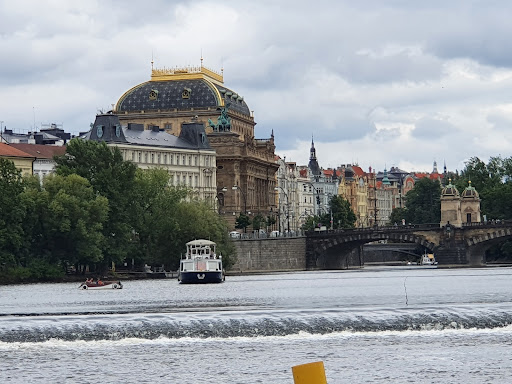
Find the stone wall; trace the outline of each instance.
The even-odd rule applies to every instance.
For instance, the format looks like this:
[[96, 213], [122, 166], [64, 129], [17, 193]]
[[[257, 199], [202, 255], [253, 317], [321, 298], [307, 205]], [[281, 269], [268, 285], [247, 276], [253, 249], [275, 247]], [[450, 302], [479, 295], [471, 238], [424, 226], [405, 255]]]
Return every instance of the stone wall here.
[[287, 271], [306, 270], [306, 237], [298, 237], [296, 238], [273, 238], [265, 239], [235, 240], [234, 244], [237, 251], [237, 255], [238, 261], [229, 272], [258, 272]]

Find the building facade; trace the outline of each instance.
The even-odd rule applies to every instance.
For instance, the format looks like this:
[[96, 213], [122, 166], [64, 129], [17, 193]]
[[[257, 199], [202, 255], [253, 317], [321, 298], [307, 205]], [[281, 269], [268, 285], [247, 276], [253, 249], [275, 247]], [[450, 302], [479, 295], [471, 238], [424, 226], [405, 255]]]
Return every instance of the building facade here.
[[167, 133], [155, 125], [145, 129], [141, 124], [129, 123], [123, 128], [117, 115], [112, 113], [97, 115], [92, 129], [81, 138], [96, 141], [104, 141], [110, 146], [118, 147], [124, 159], [132, 162], [142, 169], [160, 168], [166, 170], [170, 175], [171, 185], [189, 188], [197, 193], [197, 197], [210, 203], [213, 207], [217, 207], [216, 166], [216, 154], [210, 145], [203, 124], [193, 121], [182, 124], [179, 137]]
[[45, 177], [55, 172], [56, 163], [53, 157], [63, 155], [66, 151], [66, 146], [60, 146], [36, 144], [19, 144], [9, 144], [14, 148], [16, 148], [26, 153], [35, 159], [32, 164], [32, 174], [38, 176], [41, 183]]
[[153, 126], [158, 126], [166, 132], [175, 136], [180, 136], [183, 124], [193, 119], [205, 125], [210, 147], [216, 151], [216, 167], [210, 168], [216, 180], [216, 198], [219, 204], [219, 211], [233, 226], [236, 216], [243, 212], [267, 216], [276, 210], [275, 200], [276, 174], [278, 167], [275, 161], [275, 148], [273, 135], [267, 139], [255, 139], [255, 119], [243, 96], [224, 86], [223, 73], [218, 73], [205, 67], [201, 63], [201, 67], [188, 67], [176, 69], [152, 69], [151, 80], [135, 86], [123, 94], [116, 104], [113, 112], [118, 115], [122, 126], [131, 123], [141, 124], [146, 131]]
[[28, 176], [33, 174], [33, 164], [36, 159], [31, 155], [16, 148], [11, 145], [4, 143], [0, 143], [0, 158], [4, 158], [13, 162], [16, 168], [21, 171], [22, 175]]

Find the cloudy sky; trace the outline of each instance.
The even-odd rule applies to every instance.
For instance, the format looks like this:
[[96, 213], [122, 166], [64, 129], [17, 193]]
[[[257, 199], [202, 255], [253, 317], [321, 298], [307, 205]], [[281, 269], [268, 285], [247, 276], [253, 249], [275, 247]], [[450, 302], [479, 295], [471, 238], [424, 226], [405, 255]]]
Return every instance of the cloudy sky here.
[[269, 138], [273, 129], [279, 156], [306, 165], [313, 135], [320, 165], [326, 168], [355, 162], [365, 169], [398, 166], [406, 170], [430, 171], [435, 160], [441, 170], [445, 161], [449, 170], [463, 169], [465, 161], [476, 155], [485, 161], [491, 156], [512, 157], [512, 50], [509, 42], [512, 35], [512, 2], [503, 0], [402, 1], [398, 0], [314, 1], [295, 0], [171, 1], [48, 0], [44, 1], [0, 0], [0, 69], [0, 120], [3, 126], [21, 133], [51, 122], [62, 124], [66, 131], [76, 133], [87, 130], [99, 110], [109, 110], [122, 94], [133, 86], [149, 80], [152, 56], [156, 67], [199, 65], [202, 51], [205, 66], [217, 70], [224, 68], [224, 84], [242, 95], [256, 117], [256, 138]]

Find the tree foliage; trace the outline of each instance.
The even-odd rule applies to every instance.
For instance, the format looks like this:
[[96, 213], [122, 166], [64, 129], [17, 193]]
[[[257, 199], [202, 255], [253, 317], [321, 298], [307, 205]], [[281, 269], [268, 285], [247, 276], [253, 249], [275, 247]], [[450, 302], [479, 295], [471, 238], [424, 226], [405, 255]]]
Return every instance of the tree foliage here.
[[244, 232], [246, 232], [247, 227], [251, 225], [252, 222], [249, 216], [243, 213], [239, 213], [241, 214], [235, 219], [235, 228], [238, 229], [244, 229]]
[[323, 221], [331, 222], [330, 214], [332, 211], [333, 229], [344, 228], [353, 228], [357, 219], [357, 218], [350, 205], [349, 201], [341, 196], [333, 196], [329, 202], [330, 212], [327, 219], [323, 218]]
[[308, 216], [302, 227], [303, 230], [310, 231], [323, 226], [331, 229], [331, 218], [332, 220], [332, 229], [349, 228], [353, 228], [357, 219], [357, 218], [350, 205], [350, 202], [341, 196], [333, 196], [329, 202], [329, 212], [319, 215]]
[[21, 202], [20, 195], [24, 188], [21, 172], [17, 170], [13, 162], [7, 159], [0, 158], [0, 269], [2, 266], [13, 266], [20, 262], [19, 256], [24, 244], [24, 237], [23, 228], [24, 214]]
[[65, 155], [56, 158], [57, 166], [57, 174], [66, 176], [72, 174], [76, 174], [88, 180], [95, 191], [108, 199], [109, 203], [109, 211], [108, 218], [103, 228], [103, 234], [105, 239], [104, 252], [104, 259], [106, 265], [113, 261], [121, 263], [130, 253], [130, 242], [133, 232], [134, 211], [131, 209], [134, 191], [136, 167], [133, 163], [123, 160], [120, 150], [116, 147], [108, 147], [105, 142], [97, 142], [79, 139], [70, 140]]
[[422, 178], [416, 182], [413, 189], [407, 193], [405, 200], [406, 204], [405, 215], [406, 222], [415, 224], [438, 223], [440, 222], [440, 206], [441, 186], [438, 180], [432, 180], [428, 178]]

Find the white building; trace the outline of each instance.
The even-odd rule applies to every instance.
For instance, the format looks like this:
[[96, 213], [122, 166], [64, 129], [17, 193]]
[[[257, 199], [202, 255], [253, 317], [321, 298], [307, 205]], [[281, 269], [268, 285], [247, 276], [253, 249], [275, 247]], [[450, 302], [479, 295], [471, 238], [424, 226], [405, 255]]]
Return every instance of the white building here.
[[91, 130], [81, 138], [97, 141], [104, 141], [110, 146], [118, 146], [124, 160], [132, 161], [141, 169], [160, 168], [165, 169], [169, 172], [171, 183], [175, 186], [182, 186], [187, 187], [197, 192], [197, 197], [208, 202], [213, 206], [217, 206], [216, 197], [217, 193], [216, 182], [216, 152], [210, 146], [203, 124], [197, 122], [183, 123], [179, 137], [167, 133], [158, 127], [154, 126], [147, 130], [140, 124], [129, 123], [127, 127], [121, 126], [118, 116], [113, 114], [103, 114], [97, 116]]

